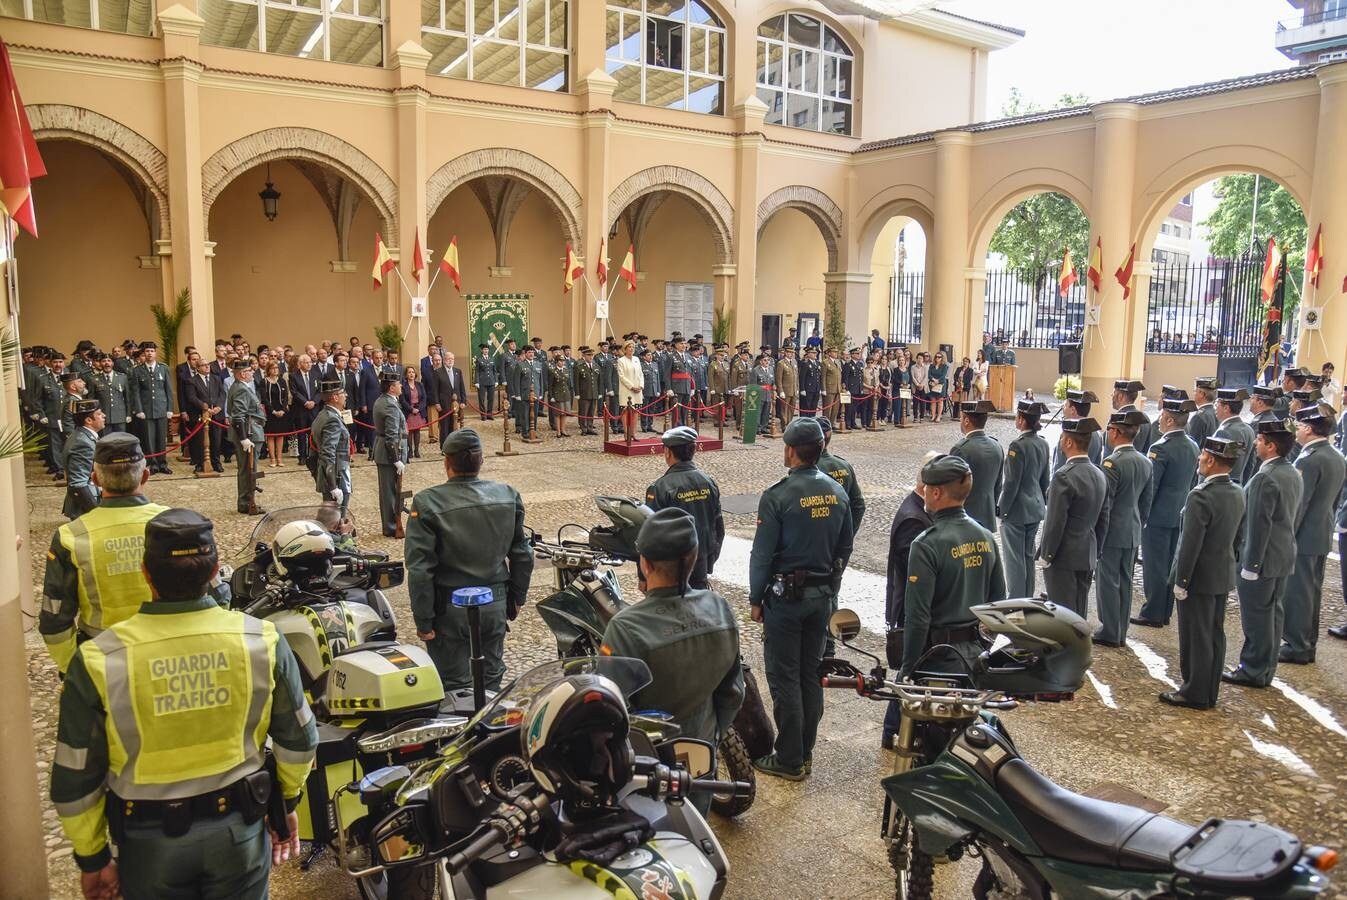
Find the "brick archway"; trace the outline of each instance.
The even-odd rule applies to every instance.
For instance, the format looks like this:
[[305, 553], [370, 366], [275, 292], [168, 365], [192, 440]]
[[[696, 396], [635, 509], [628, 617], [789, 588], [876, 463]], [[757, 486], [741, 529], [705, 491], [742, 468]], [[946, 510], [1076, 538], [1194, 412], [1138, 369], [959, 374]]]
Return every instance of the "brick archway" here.
[[582, 200], [578, 192], [558, 170], [537, 157], [518, 149], [495, 147], [470, 151], [440, 166], [427, 181], [427, 222], [431, 219], [445, 199], [458, 187], [477, 178], [496, 176], [515, 179], [538, 191], [547, 198], [569, 242], [578, 248], [583, 247], [581, 221]]
[[652, 193], [663, 192], [675, 193], [689, 200], [712, 230], [718, 264], [726, 265], [734, 263], [732, 227], [733, 208], [722, 192], [704, 176], [690, 170], [675, 166], [656, 166], [636, 173], [625, 180], [608, 196], [607, 219], [612, 224], [635, 201]]
[[165, 240], [171, 238], [168, 199], [167, 157], [161, 150], [137, 132], [108, 117], [84, 108], [60, 104], [34, 104], [26, 109], [36, 140], [67, 140], [95, 148], [116, 162], [123, 171], [130, 174], [154, 200], [159, 238]]
[[803, 185], [789, 185], [772, 192], [760, 202], [757, 212], [757, 234], [760, 238], [766, 225], [773, 215], [782, 209], [796, 209], [808, 216], [818, 228], [826, 245], [828, 254], [828, 271], [838, 271], [843, 216], [840, 209], [827, 195], [815, 188]]
[[211, 207], [222, 191], [242, 173], [258, 165], [275, 160], [303, 160], [313, 162], [335, 171], [358, 187], [383, 220], [384, 234], [395, 243], [399, 234], [395, 184], [382, 168], [361, 151], [343, 140], [327, 133], [307, 128], [280, 127], [265, 130], [239, 139], [216, 151], [204, 164], [202, 170], [202, 190], [207, 234]]

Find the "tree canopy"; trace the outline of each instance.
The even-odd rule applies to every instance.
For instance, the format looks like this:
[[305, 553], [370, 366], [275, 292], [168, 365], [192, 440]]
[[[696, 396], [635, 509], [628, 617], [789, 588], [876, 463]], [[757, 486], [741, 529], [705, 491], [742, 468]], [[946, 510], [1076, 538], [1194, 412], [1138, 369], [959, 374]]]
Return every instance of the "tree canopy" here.
[[[1288, 316], [1299, 300], [1307, 242], [1307, 224], [1301, 207], [1289, 191], [1271, 179], [1250, 174], [1237, 174], [1218, 178], [1215, 190], [1218, 201], [1213, 213], [1199, 224], [1208, 229], [1211, 255], [1228, 260], [1246, 253], [1253, 247], [1256, 256], [1265, 253], [1268, 240], [1271, 236], [1286, 255], [1288, 285], [1285, 297]], [[1258, 183], [1257, 215], [1254, 219], [1254, 201], [1255, 179]]]

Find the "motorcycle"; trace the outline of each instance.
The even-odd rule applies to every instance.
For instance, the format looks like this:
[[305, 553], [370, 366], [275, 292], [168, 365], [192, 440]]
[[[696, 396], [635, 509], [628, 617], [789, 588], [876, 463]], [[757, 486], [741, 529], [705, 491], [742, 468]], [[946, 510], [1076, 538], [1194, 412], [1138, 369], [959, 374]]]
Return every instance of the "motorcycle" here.
[[[597, 656], [608, 622], [626, 605], [613, 567], [639, 559], [634, 540], [645, 515], [634, 501], [627, 498], [599, 496], [595, 502], [612, 524], [588, 529], [566, 524], [558, 532], [557, 541], [546, 541], [534, 532], [530, 540], [536, 557], [551, 561], [556, 591], [537, 604], [538, 613], [556, 638], [559, 658]], [[744, 734], [760, 735], [771, 727], [750, 669], [745, 665], [746, 696], [736, 721], [719, 743], [717, 757], [718, 774], [728, 781], [742, 781], [754, 786], [745, 795], [715, 795], [711, 809], [725, 817], [738, 816], [751, 807], [756, 795], [756, 775], [751, 759], [772, 751], [770, 734], [758, 753], [751, 752]], [[567, 540], [562, 536], [568, 528], [587, 532], [585, 541]]]
[[[427, 900], [438, 890], [441, 898], [498, 900], [543, 897], [559, 900], [601, 900], [617, 896], [718, 899], [727, 884], [728, 862], [713, 832], [687, 798], [693, 791], [741, 792], [748, 785], [701, 780], [710, 765], [710, 744], [678, 738], [676, 725], [633, 714], [628, 739], [635, 774], [618, 794], [620, 810], [648, 821], [655, 836], [642, 841], [628, 840], [616, 857], [602, 864], [562, 852], [587, 829], [584, 804], [536, 781], [527, 761], [525, 726], [534, 703], [562, 679], [579, 674], [600, 675], [614, 682], [626, 697], [650, 683], [649, 669], [639, 660], [600, 656], [547, 662], [521, 675], [461, 727], [437, 758], [414, 767], [396, 764], [367, 774], [338, 793], [358, 798], [365, 811], [356, 819], [338, 821], [338, 856], [343, 869], [358, 880], [365, 896]], [[414, 734], [391, 732], [393, 742], [417, 740]]]
[[871, 657], [876, 664], [867, 674], [842, 659], [830, 659], [824, 687], [854, 689], [862, 698], [899, 702], [903, 719], [894, 746], [898, 757], [893, 774], [884, 779], [884, 836], [895, 873], [896, 897], [905, 900], [931, 898], [934, 860], [981, 859], [972, 895], [979, 900], [1045, 900], [1050, 897], [1091, 898], [1309, 898], [1326, 890], [1337, 852], [1306, 845], [1289, 832], [1261, 823], [1215, 817], [1195, 826], [1133, 806], [1086, 797], [1058, 786], [1024, 761], [997, 712], [1014, 709], [1021, 700], [1063, 700], [1079, 687], [1089, 663], [1089, 627], [1080, 617], [1043, 600], [1005, 600], [971, 609], [996, 642], [960, 674], [922, 672], [920, 659], [910, 680], [894, 682], [882, 662], [851, 643], [862, 629], [858, 615], [844, 608], [833, 615], [829, 630], [847, 648]]

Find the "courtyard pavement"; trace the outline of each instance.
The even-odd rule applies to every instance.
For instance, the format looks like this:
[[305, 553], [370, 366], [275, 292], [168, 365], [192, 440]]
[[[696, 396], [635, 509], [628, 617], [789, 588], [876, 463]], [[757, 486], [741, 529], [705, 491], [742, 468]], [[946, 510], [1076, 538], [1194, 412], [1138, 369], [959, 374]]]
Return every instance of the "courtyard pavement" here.
[[[1087, 683], [1072, 702], [1023, 706], [1004, 717], [1026, 760], [1068, 788], [1110, 798], [1128, 797], [1195, 824], [1210, 816], [1254, 818], [1286, 827], [1308, 842], [1341, 847], [1347, 826], [1347, 644], [1324, 636], [1315, 666], [1282, 666], [1273, 687], [1262, 690], [1225, 686], [1218, 708], [1203, 713], [1160, 705], [1155, 694], [1173, 686], [1178, 666], [1177, 633], [1174, 627], [1132, 630], [1127, 648], [1097, 650]], [[892, 896], [892, 879], [879, 833], [880, 787], [894, 757], [879, 749], [883, 705], [835, 690], [829, 693], [812, 778], [798, 785], [762, 778], [754, 807], [736, 821], [711, 819], [732, 860], [728, 898], [880, 898]], [[589, 526], [601, 520], [591, 498], [604, 493], [637, 497], [664, 470], [659, 458], [622, 458], [599, 453], [598, 437], [547, 441], [504, 459], [490, 453], [500, 446], [500, 425], [469, 418], [465, 424], [480, 428], [489, 451], [483, 476], [512, 483], [524, 496], [530, 526], [550, 537], [566, 522]], [[926, 449], [946, 449], [958, 439], [957, 425], [945, 424], [837, 435], [833, 449], [854, 463], [868, 503], [841, 603], [859, 609], [868, 629], [861, 644], [878, 652], [889, 527]], [[745, 600], [747, 551], [754, 527], [755, 496], [783, 474], [781, 441], [769, 439], [751, 448], [729, 441], [725, 450], [699, 456], [735, 510], [726, 514], [730, 539], [714, 582], [739, 613], [744, 655], [761, 675], [762, 629], [750, 621]], [[79, 897], [77, 873], [45, 792], [54, 739], [59, 681], [38, 635], [30, 631], [27, 644], [52, 893], [57, 898]], [[223, 557], [243, 552], [255, 520], [233, 513], [233, 470], [220, 479], [194, 480], [187, 463], [173, 460], [174, 476], [154, 476], [147, 491], [156, 502], [193, 507], [214, 518]], [[46, 547], [61, 518], [62, 491], [29, 465], [33, 589], [40, 594]], [[291, 862], [272, 874], [274, 897], [357, 897], [354, 885], [336, 870], [328, 853], [307, 873]], [[553, 657], [556, 645], [538, 617], [525, 607], [507, 640], [507, 660], [513, 673]], [[400, 543], [379, 537], [373, 466], [361, 460], [354, 470], [354, 509], [363, 545], [401, 555]], [[272, 510], [317, 502], [308, 473], [291, 458], [283, 469], [267, 469], [262, 504]], [[966, 860], [937, 870], [938, 896], [967, 897], [975, 865]], [[1329, 560], [1323, 607], [1324, 628], [1343, 619], [1340, 564]], [[408, 488], [424, 488], [444, 478], [438, 453], [432, 451], [407, 469]], [[1241, 642], [1238, 608], [1232, 605], [1226, 620], [1229, 662], [1236, 660]], [[390, 593], [404, 638], [412, 638], [405, 587]], [[535, 602], [551, 591], [552, 571], [539, 564], [529, 598]], [[1015, 436], [1013, 422], [994, 418], [987, 430], [1006, 443]], [[633, 566], [618, 570], [628, 600], [637, 596]]]

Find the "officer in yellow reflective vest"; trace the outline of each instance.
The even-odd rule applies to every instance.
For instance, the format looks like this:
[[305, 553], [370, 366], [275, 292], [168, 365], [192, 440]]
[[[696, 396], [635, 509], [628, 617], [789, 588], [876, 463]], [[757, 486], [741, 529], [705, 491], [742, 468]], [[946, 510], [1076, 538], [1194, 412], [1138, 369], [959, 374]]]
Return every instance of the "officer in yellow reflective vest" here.
[[[62, 694], [50, 794], [80, 869], [85, 898], [265, 898], [271, 864], [298, 855], [298, 821], [294, 812], [317, 745], [317, 734], [292, 652], [271, 623], [219, 607], [206, 593], [219, 568], [211, 521], [188, 509], [168, 509], [145, 525], [142, 567], [153, 598], [139, 612], [80, 645], [68, 669]], [[264, 750], [269, 736], [275, 758], [275, 780], [267, 768]], [[268, 807], [276, 790], [284, 801], [283, 808]], [[120, 849], [116, 863], [112, 860], [108, 834]]]

